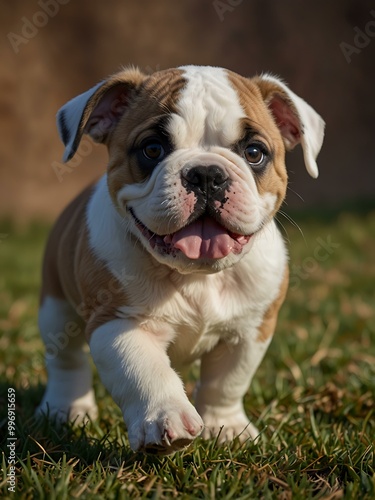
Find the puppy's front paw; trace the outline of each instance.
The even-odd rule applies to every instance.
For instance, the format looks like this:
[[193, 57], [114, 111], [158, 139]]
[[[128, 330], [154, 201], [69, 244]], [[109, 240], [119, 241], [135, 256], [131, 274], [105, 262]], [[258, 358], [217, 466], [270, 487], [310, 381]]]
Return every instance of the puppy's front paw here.
[[204, 430], [201, 436], [205, 439], [217, 438], [218, 442], [221, 443], [234, 440], [236, 437], [242, 443], [249, 439], [255, 439], [259, 434], [258, 430], [248, 419], [244, 413], [229, 415], [225, 414], [221, 416], [220, 412], [216, 411], [213, 413], [206, 413], [203, 415], [204, 425]]
[[147, 453], [167, 455], [186, 447], [202, 432], [203, 426], [203, 421], [193, 406], [188, 402], [184, 402], [171, 400], [168, 403], [162, 402], [159, 407], [151, 411], [141, 411], [136, 407], [126, 410], [124, 417], [128, 423], [128, 431], [130, 446], [135, 451], [143, 451]]

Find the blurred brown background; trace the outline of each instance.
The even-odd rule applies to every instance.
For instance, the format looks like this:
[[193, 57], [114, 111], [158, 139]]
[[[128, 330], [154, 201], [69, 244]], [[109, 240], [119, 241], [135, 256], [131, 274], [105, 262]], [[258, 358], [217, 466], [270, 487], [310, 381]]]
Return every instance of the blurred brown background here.
[[0, 214], [16, 216], [19, 220], [37, 217], [51, 219], [86, 184], [105, 170], [106, 152], [104, 147], [94, 145], [90, 153], [86, 148], [59, 179], [56, 173], [63, 151], [55, 125], [55, 114], [59, 107], [123, 65], [134, 64], [147, 72], [190, 63], [223, 66], [248, 76], [268, 70], [283, 77], [294, 91], [306, 99], [327, 121], [326, 140], [318, 162], [321, 174], [317, 181], [310, 179], [304, 169], [300, 149], [288, 155], [290, 185], [287, 206], [297, 209], [308, 207], [339, 207], [346, 203], [358, 203], [375, 200], [374, 99], [375, 67], [375, 3], [370, 1], [347, 0], [303, 2], [296, 0], [277, 1], [273, 0], [136, 0], [109, 0], [100, 2], [91, 0], [15, 0], [1, 3], [0, 88]]

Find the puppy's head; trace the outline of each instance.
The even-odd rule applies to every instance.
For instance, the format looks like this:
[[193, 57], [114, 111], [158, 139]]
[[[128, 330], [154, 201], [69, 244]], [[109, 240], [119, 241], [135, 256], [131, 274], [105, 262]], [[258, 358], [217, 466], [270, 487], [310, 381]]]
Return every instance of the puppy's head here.
[[112, 200], [130, 232], [154, 258], [182, 272], [215, 272], [234, 264], [249, 250], [256, 235], [272, 218], [282, 203], [286, 192], [287, 178], [284, 159], [286, 150], [300, 143], [303, 149], [305, 165], [312, 178], [318, 175], [316, 160], [323, 141], [324, 122], [314, 110], [279, 80], [269, 75], [248, 79], [221, 68], [189, 66], [158, 72], [148, 77], [135, 69], [123, 70], [67, 103], [58, 113], [59, 132], [66, 147], [64, 161], [73, 157], [83, 134], [87, 133], [96, 141], [105, 143], [109, 149], [108, 186]]

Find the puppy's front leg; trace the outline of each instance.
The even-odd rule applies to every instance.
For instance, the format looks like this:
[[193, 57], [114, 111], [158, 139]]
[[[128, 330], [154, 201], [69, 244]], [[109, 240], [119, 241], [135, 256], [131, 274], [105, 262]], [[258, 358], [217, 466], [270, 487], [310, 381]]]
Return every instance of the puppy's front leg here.
[[245, 327], [246, 332], [241, 334], [237, 343], [220, 342], [214, 349], [203, 356], [201, 364], [201, 378], [196, 397], [196, 406], [205, 423], [204, 438], [219, 436], [219, 441], [230, 440], [237, 436], [243, 441], [250, 437], [254, 439], [258, 434], [257, 429], [249, 422], [243, 407], [243, 398], [259, 365], [263, 358], [272, 338], [275, 329], [278, 313], [285, 296], [288, 284], [289, 274], [288, 267], [286, 267], [278, 296], [270, 306], [264, 315], [262, 323], [257, 328]]
[[207, 438], [219, 436], [219, 441], [231, 440], [238, 436], [242, 442], [250, 437], [254, 439], [258, 435], [258, 431], [250, 422], [245, 413], [243, 406], [243, 398], [248, 389], [254, 374], [260, 363], [269, 344], [270, 339], [263, 341], [259, 340], [249, 337], [236, 344], [232, 344], [222, 341], [214, 349], [203, 356], [201, 362], [201, 377], [196, 396], [196, 407], [203, 419], [205, 426], [203, 437]]
[[203, 422], [185, 394], [182, 382], [170, 365], [170, 361], [166, 353], [167, 345], [163, 331], [158, 334], [147, 330], [132, 320], [116, 319], [101, 326], [93, 332], [90, 342], [90, 349], [102, 381], [122, 411], [128, 432], [131, 449], [167, 454], [184, 447], [201, 433], [203, 426]]

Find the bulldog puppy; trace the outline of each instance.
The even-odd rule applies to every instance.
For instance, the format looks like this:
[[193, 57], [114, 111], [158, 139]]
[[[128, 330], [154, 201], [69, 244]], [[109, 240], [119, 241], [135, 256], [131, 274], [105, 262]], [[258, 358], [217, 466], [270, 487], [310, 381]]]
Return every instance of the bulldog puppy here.
[[[58, 127], [65, 148], [64, 161], [72, 159], [84, 133], [107, 146], [109, 155], [107, 173], [72, 202], [61, 215], [51, 233], [45, 254], [39, 325], [46, 347], [48, 386], [37, 413], [60, 419], [78, 420], [97, 415], [90, 365], [85, 347], [87, 342], [101, 379], [123, 414], [132, 450], [167, 454], [182, 448], [201, 434], [206, 438], [220, 436], [220, 440], [256, 438], [258, 430], [250, 423], [243, 407], [243, 398], [270, 342], [288, 283], [287, 250], [273, 219], [285, 196], [288, 179], [284, 161], [285, 151], [301, 143], [306, 169], [314, 179], [318, 174], [316, 159], [323, 141], [324, 123], [320, 116], [280, 80], [268, 75], [246, 78], [222, 68], [190, 66], [160, 71], [148, 77], [133, 67], [117, 73], [67, 103], [58, 113]], [[194, 407], [186, 395], [178, 370], [198, 359], [202, 360]]]

